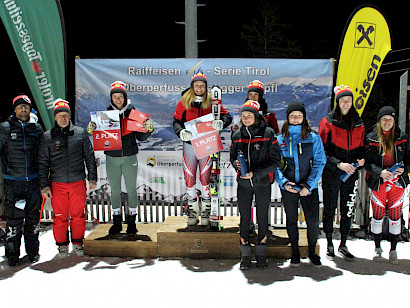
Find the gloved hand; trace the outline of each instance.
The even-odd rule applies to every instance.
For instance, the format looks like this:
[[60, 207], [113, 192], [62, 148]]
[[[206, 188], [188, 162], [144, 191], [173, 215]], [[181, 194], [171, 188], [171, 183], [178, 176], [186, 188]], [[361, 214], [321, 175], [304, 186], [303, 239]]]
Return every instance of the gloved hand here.
[[180, 138], [181, 140], [186, 142], [191, 140], [193, 136], [191, 132], [185, 129], [184, 129], [180, 131]]
[[147, 131], [148, 132], [152, 132], [154, 130], [154, 126], [152, 121], [148, 119], [149, 120], [144, 121], [143, 125], [144, 127]]
[[223, 121], [221, 120], [214, 120], [212, 123], [212, 128], [214, 128], [214, 129], [219, 131], [220, 130], [223, 128]]
[[97, 127], [96, 123], [92, 121], [91, 120], [88, 124], [87, 128], [87, 132], [90, 134], [92, 134], [92, 133]]

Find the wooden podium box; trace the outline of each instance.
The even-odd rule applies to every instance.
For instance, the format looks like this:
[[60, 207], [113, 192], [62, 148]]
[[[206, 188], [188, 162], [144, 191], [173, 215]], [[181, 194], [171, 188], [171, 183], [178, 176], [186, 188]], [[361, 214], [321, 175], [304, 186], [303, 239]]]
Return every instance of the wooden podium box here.
[[96, 227], [93, 232], [86, 237], [84, 241], [84, 253], [88, 255], [95, 256], [127, 257], [144, 258], [157, 258], [158, 254], [157, 249], [157, 231], [161, 224], [137, 224], [138, 233], [135, 235], [127, 235], [125, 232], [127, 225], [123, 224], [123, 232], [117, 235], [109, 235], [108, 232], [112, 224], [101, 224]]
[[[137, 224], [138, 234], [129, 236], [125, 232], [127, 226], [123, 224], [123, 232], [118, 235], [109, 235], [108, 231], [112, 224], [100, 224], [84, 239], [84, 248], [85, 254], [95, 256], [127, 257], [144, 258], [161, 258], [168, 259], [181, 258], [204, 259], [240, 259], [239, 217], [225, 217], [221, 222], [222, 229], [220, 231], [201, 226], [187, 226], [187, 216], [170, 216], [161, 224]], [[274, 229], [267, 244], [266, 254], [268, 258], [276, 258], [287, 259], [291, 257], [292, 253], [286, 229]], [[306, 234], [306, 229], [299, 229], [299, 248], [302, 259], [308, 256], [308, 248]], [[250, 238], [250, 243], [256, 243], [256, 235]], [[319, 245], [317, 244], [315, 252], [319, 253]]]
[[211, 229], [207, 227], [199, 226], [187, 226], [188, 217], [184, 216], [178, 216], [176, 217], [167, 217], [165, 221], [158, 230], [158, 256], [162, 258], [173, 258], [177, 257], [186, 258], [192, 258], [211, 259], [222, 258], [235, 259], [240, 257], [239, 240], [239, 217], [224, 217], [221, 223], [222, 228], [221, 231]]

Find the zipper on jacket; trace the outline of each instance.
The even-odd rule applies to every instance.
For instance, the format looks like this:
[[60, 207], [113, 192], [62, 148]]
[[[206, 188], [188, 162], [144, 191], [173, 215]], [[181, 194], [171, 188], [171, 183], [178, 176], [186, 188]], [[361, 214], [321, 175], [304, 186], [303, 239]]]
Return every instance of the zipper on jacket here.
[[[251, 139], [252, 137], [248, 129], [248, 127], [245, 127], [247, 132], [248, 132], [249, 136], [248, 149], [248, 170], [250, 170], [251, 164], [250, 153], [250, 149]], [[250, 183], [253, 188], [253, 183], [252, 179], [250, 179]]]
[[21, 123], [22, 127], [23, 137], [23, 147], [24, 151], [25, 167], [25, 178], [28, 182], [28, 172], [27, 155], [27, 148], [26, 141], [25, 128], [25, 124], [23, 123]]
[[292, 157], [293, 156], [292, 153], [292, 137], [289, 136], [290, 142], [289, 140], [290, 148], [290, 156]]

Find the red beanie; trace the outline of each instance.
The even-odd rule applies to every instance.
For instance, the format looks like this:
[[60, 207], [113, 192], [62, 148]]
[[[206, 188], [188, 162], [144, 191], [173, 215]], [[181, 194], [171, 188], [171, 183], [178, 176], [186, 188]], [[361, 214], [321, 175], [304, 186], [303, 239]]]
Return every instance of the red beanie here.
[[255, 119], [258, 118], [260, 105], [259, 104], [258, 102], [250, 100], [247, 100], [242, 106], [240, 112], [248, 111], [254, 113], [255, 117]]
[[17, 105], [22, 104], [28, 104], [30, 107], [30, 111], [31, 109], [31, 101], [27, 95], [21, 94], [23, 95], [18, 95], [18, 96], [14, 98], [12, 104], [14, 109]]
[[55, 117], [57, 113], [62, 112], [66, 112], [70, 114], [71, 117], [71, 111], [68, 102], [60, 98], [59, 98], [55, 100], [54, 105], [55, 103], [54, 110], [54, 115]]

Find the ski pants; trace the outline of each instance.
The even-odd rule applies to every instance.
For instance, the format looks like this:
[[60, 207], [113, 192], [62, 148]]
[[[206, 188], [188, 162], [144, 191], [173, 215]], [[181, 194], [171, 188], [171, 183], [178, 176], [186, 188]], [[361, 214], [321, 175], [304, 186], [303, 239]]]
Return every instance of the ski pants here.
[[339, 172], [332, 172], [325, 168], [322, 177], [323, 199], [324, 208], [323, 217], [323, 229], [326, 234], [333, 234], [333, 223], [338, 200], [339, 190], [340, 192], [340, 233], [344, 235], [350, 235], [351, 219], [353, 215], [355, 204], [356, 192], [358, 184], [358, 173], [356, 172], [348, 178], [346, 182], [342, 182], [339, 178], [340, 174]]
[[210, 180], [211, 162], [210, 158], [208, 157], [201, 159], [197, 159], [192, 144], [184, 143], [183, 144], [184, 176], [187, 189], [188, 197], [190, 199], [196, 199], [196, 189], [195, 189], [197, 169], [199, 165], [200, 180], [202, 187], [202, 198], [210, 198], [209, 183]]
[[[68, 245], [69, 241], [68, 227], [70, 226], [71, 232], [71, 241], [75, 244], [82, 244], [85, 232], [85, 221], [86, 217], [84, 212], [86, 199], [86, 180], [76, 181], [77, 182], [67, 183], [52, 182], [51, 185], [52, 194], [51, 203], [54, 213], [53, 220], [53, 233], [57, 246]], [[72, 219], [69, 221], [69, 216]]]
[[257, 217], [258, 229], [258, 243], [262, 243], [266, 236], [268, 231], [268, 215], [271, 198], [271, 185], [268, 181], [267, 185], [244, 186], [239, 186], [238, 184], [237, 193], [238, 204], [240, 215], [240, 237], [244, 239], [247, 242], [249, 242], [249, 224], [251, 217], [252, 206], [253, 196], [255, 196], [256, 213]]
[[121, 204], [121, 183], [122, 177], [123, 175], [127, 192], [128, 200], [128, 205], [129, 209], [136, 209], [139, 203], [139, 200], [137, 192], [137, 180], [138, 164], [137, 155], [132, 155], [130, 156], [115, 157], [107, 156], [106, 159], [106, 168], [108, 181], [111, 189], [111, 203], [114, 213], [116, 209], [119, 212], [115, 214], [120, 214]]
[[314, 253], [319, 232], [319, 202], [318, 189], [313, 189], [310, 195], [306, 196], [301, 196], [297, 193], [292, 193], [285, 190], [281, 190], [282, 200], [284, 204], [286, 216], [286, 227], [293, 251], [298, 252], [299, 235], [297, 223], [298, 221], [298, 216], [299, 202], [300, 200], [307, 225], [307, 235], [309, 251], [310, 253]]
[[[5, 210], [7, 239], [10, 249], [5, 249], [6, 257], [20, 257], [20, 248], [22, 235], [24, 235], [25, 249], [28, 256], [33, 257], [37, 255], [39, 250], [39, 241], [38, 237], [39, 229], [40, 211], [42, 199], [38, 178], [30, 181], [19, 181], [4, 179]], [[16, 207], [16, 201], [20, 200], [25, 200], [25, 205], [24, 209]]]
[[381, 234], [383, 221], [387, 208], [389, 220], [389, 233], [395, 235], [401, 234], [401, 219], [403, 203], [404, 203], [405, 191], [397, 181], [393, 183], [385, 182], [379, 186], [379, 190], [377, 191], [371, 190], [370, 197], [370, 201], [371, 203], [373, 216], [371, 222], [371, 230], [373, 234]]

